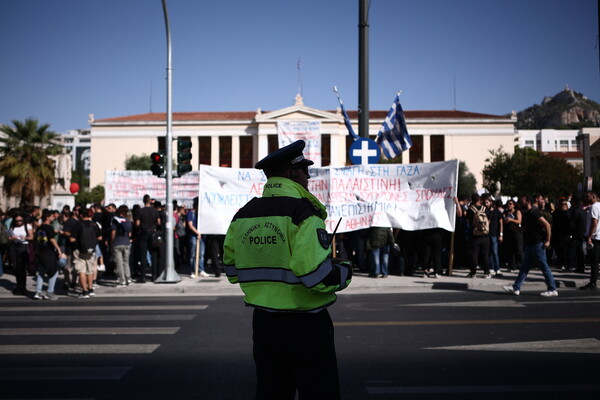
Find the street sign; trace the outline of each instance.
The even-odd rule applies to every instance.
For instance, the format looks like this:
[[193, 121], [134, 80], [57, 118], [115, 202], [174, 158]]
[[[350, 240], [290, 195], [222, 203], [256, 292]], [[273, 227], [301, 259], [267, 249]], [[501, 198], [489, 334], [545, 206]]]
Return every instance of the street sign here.
[[378, 144], [373, 140], [369, 138], [360, 138], [355, 140], [350, 147], [349, 154], [350, 160], [353, 165], [374, 164], [378, 164], [380, 157], [380, 150]]

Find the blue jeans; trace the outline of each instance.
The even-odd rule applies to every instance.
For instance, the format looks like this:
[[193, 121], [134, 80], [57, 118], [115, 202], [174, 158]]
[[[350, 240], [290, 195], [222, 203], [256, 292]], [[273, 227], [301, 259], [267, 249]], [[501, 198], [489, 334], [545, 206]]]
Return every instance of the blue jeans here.
[[388, 275], [389, 255], [389, 245], [380, 248], [372, 249], [371, 251], [372, 273], [379, 275], [380, 274], [386, 276]]
[[524, 244], [524, 254], [522, 263], [519, 269], [519, 273], [513, 287], [516, 290], [520, 290], [522, 285], [526, 278], [529, 272], [531, 267], [537, 265], [542, 271], [548, 290], [552, 291], [557, 290], [553, 276], [546, 259], [546, 250], [541, 242], [534, 244]]
[[493, 270], [497, 272], [500, 268], [499, 256], [498, 249], [498, 237], [494, 236], [490, 236], [490, 241], [489, 258], [490, 266]]
[[[50, 294], [50, 293], [54, 293], [55, 288], [55, 284], [58, 276], [58, 272], [59, 271], [55, 272], [53, 276], [49, 277], [48, 282], [47, 292]], [[37, 276], [36, 281], [36, 292], [41, 294], [43, 287], [44, 280], [43, 276], [44, 274], [40, 272]]]
[[[190, 269], [191, 273], [195, 273], [195, 269], [197, 236], [193, 235], [188, 235], [189, 239], [188, 243], [189, 253], [189, 261]], [[201, 242], [199, 254], [199, 261], [198, 270], [199, 272], [204, 271], [204, 264], [205, 244], [204, 237], [201, 237], [200, 243]]]

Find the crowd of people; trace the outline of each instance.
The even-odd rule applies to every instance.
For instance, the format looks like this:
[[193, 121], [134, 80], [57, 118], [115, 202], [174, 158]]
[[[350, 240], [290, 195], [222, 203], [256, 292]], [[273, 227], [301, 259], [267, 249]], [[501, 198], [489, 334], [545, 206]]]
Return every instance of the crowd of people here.
[[[67, 205], [61, 210], [42, 209], [36, 205], [10, 209], [5, 213], [0, 210], [0, 276], [6, 271], [14, 273], [17, 285], [11, 290], [14, 295], [28, 296], [27, 277], [31, 275], [36, 281], [34, 299], [56, 300], [57, 279], [62, 274], [62, 292], [85, 300], [95, 295], [99, 273], [106, 278], [111, 277], [117, 287], [157, 280], [166, 266], [166, 212], [163, 204], [145, 194], [141, 204], [133, 207], [95, 204], [88, 208], [79, 204], [72, 208]], [[211, 264], [213, 274], [219, 278], [222, 268], [221, 258], [223, 237], [215, 235], [200, 235], [197, 229], [197, 198], [192, 209], [174, 204], [174, 258], [176, 270], [192, 278], [209, 276], [204, 266]]]
[[[451, 232], [438, 228], [413, 231], [377, 227], [336, 235], [338, 257], [351, 259], [358, 269], [373, 278], [386, 278], [389, 273], [410, 276], [421, 272], [425, 277], [436, 278], [453, 270], [467, 270], [467, 276], [484, 278], [501, 277], [503, 272], [523, 271], [523, 278], [517, 285], [521, 284], [530, 268], [539, 267], [547, 276], [548, 289], [545, 296], [557, 295], [550, 268], [585, 274], [585, 264], [592, 265], [590, 283], [581, 288], [588, 291], [596, 289], [598, 262], [600, 255], [600, 200], [594, 192], [587, 192], [585, 199], [575, 196], [558, 197], [553, 203], [543, 195], [523, 196], [503, 202], [489, 194], [466, 196], [455, 199], [457, 212], [454, 236]], [[528, 244], [543, 248], [544, 261], [537, 253], [527, 254]], [[504, 289], [518, 295], [520, 288]], [[548, 263], [548, 268], [544, 268], [544, 262]]]
[[[557, 294], [550, 268], [585, 274], [585, 264], [592, 265], [590, 283], [581, 289], [596, 289], [600, 251], [600, 200], [594, 192], [588, 192], [585, 197], [560, 197], [553, 202], [543, 195], [525, 196], [503, 202], [487, 194], [456, 198], [457, 214], [454, 235], [440, 228], [413, 231], [376, 227], [336, 235], [336, 256], [353, 261], [354, 269], [373, 278], [385, 278], [392, 274], [409, 276], [419, 274], [433, 279], [452, 270], [467, 270], [467, 277], [501, 277], [504, 271], [526, 270], [514, 285], [504, 289], [517, 295], [530, 267], [541, 267], [546, 279], [550, 296]], [[95, 295], [98, 273], [116, 280], [116, 286], [124, 287], [136, 282], [156, 281], [166, 266], [166, 246], [165, 233], [166, 213], [164, 205], [147, 195], [134, 207], [95, 204], [89, 208], [79, 205], [56, 210], [42, 209], [36, 206], [10, 209], [5, 213], [0, 210], [0, 275], [9, 268], [16, 277], [15, 295], [27, 295], [26, 282], [28, 274], [36, 279], [34, 299], [56, 299], [57, 278], [62, 274], [63, 292], [86, 299]], [[196, 198], [193, 207], [188, 209], [174, 202], [174, 258], [176, 271], [191, 278], [208, 277], [207, 265], [216, 278], [221, 276], [222, 267], [223, 235], [200, 235], [197, 229], [198, 202]], [[538, 250], [528, 255], [527, 250], [532, 241], [541, 244], [545, 258], [541, 259]], [[532, 215], [532, 210], [538, 210], [535, 225], [527, 226], [527, 216]]]

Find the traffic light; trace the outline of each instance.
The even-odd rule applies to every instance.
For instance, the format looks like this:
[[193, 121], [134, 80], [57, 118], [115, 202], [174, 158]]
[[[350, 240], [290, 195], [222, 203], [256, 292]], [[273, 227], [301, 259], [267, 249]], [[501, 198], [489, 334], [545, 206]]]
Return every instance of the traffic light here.
[[165, 155], [163, 151], [159, 151], [151, 154], [151, 161], [152, 163], [151, 168], [152, 174], [159, 177], [163, 177], [164, 175], [164, 170], [165, 166], [164, 163], [165, 159]]
[[177, 163], [178, 161], [177, 170], [177, 175], [181, 176], [191, 171], [192, 169], [191, 163], [192, 155], [191, 151], [192, 145], [191, 137], [179, 137], [177, 140]]

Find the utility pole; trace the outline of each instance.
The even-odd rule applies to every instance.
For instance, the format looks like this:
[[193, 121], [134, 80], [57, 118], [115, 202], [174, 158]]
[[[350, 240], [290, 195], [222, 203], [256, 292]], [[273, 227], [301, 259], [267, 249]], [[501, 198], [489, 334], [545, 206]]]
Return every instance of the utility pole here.
[[359, 124], [359, 136], [365, 138], [369, 138], [369, 67], [368, 34], [368, 0], [359, 0], [359, 88], [358, 114]]
[[165, 269], [155, 281], [155, 283], [175, 283], [181, 281], [181, 279], [176, 272], [174, 266], [174, 248], [173, 250], [174, 240], [173, 233], [174, 221], [172, 195], [173, 164], [172, 149], [172, 143], [173, 139], [172, 130], [172, 72], [171, 61], [172, 57], [171, 44], [171, 35], [166, 0], [162, 0], [163, 11], [164, 15], [167, 41], [167, 100], [166, 110], [167, 122], [167, 128], [165, 144], [166, 160], [166, 171], [165, 175], [166, 183], [166, 223], [164, 227], [166, 239], [166, 262]]

